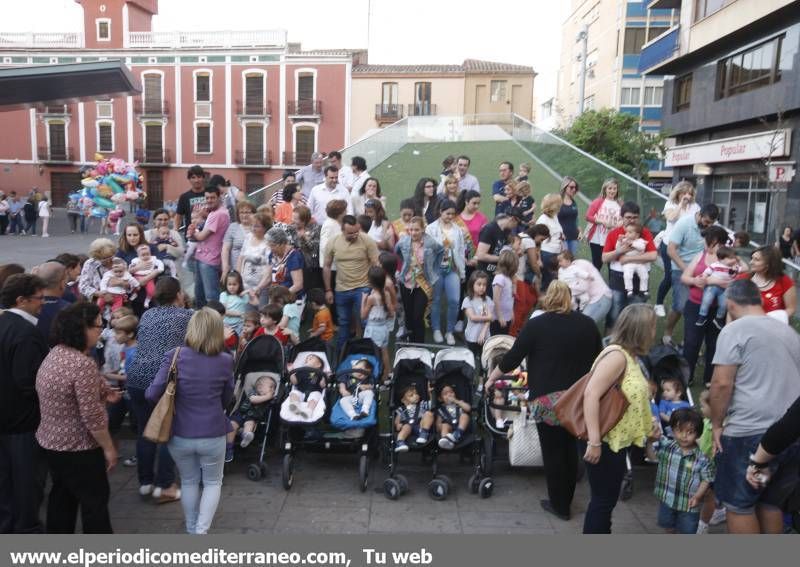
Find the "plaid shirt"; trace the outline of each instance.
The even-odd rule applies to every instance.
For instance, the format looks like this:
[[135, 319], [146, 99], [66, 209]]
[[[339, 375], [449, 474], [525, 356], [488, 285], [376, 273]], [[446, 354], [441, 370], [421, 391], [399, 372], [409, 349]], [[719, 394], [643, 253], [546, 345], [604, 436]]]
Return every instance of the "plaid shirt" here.
[[677, 442], [664, 439], [659, 443], [658, 454], [658, 467], [656, 476], [654, 493], [657, 498], [672, 509], [683, 512], [692, 511], [698, 511], [699, 507], [691, 509], [688, 504], [690, 499], [699, 489], [701, 482], [705, 481], [712, 482], [714, 478], [714, 466], [712, 461], [706, 457], [698, 447], [693, 448], [688, 454], [684, 454]]

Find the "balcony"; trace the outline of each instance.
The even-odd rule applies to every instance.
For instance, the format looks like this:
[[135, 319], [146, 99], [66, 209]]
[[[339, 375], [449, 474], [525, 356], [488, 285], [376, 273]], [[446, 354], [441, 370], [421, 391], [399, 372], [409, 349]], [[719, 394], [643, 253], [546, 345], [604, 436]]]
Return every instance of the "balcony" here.
[[375, 119], [379, 124], [395, 122], [403, 117], [404, 106], [400, 104], [375, 104]]
[[82, 32], [54, 32], [44, 33], [22, 32], [8, 32], [2, 31], [0, 34], [0, 50], [20, 48], [42, 48], [46, 49], [51, 48], [55, 49], [84, 48], [84, 37]]
[[71, 163], [73, 160], [72, 148], [58, 147], [54, 147], [38, 146], [38, 161], [45, 163]]
[[266, 103], [248, 101], [236, 100], [236, 115], [241, 118], [265, 119], [271, 116], [271, 101], [266, 101]]
[[51, 117], [66, 117], [71, 116], [72, 112], [68, 105], [37, 105], [36, 112], [44, 118]]
[[166, 166], [172, 162], [171, 151], [170, 149], [150, 149], [134, 148], [134, 160], [138, 162], [142, 166]]
[[287, 113], [290, 118], [295, 119], [303, 118], [304, 119], [320, 119], [322, 103], [318, 100], [291, 100], [287, 102]]
[[638, 73], [647, 74], [648, 70], [652, 69], [661, 64], [677, 56], [679, 51], [680, 41], [680, 26], [676, 25], [665, 33], [649, 42], [644, 45], [640, 55], [638, 67]]
[[437, 114], [437, 105], [429, 102], [419, 102], [408, 105], [407, 114], [409, 116], [433, 116]]
[[126, 46], [133, 49], [150, 48], [196, 49], [201, 48], [284, 47], [287, 42], [287, 31], [282, 29], [275, 30], [229, 31], [208, 31], [186, 32], [176, 31], [154, 32], [128, 32]]
[[167, 118], [170, 114], [170, 109], [169, 102], [165, 100], [143, 100], [140, 98], [135, 98], [133, 101], [133, 111], [135, 116], [143, 118]]
[[235, 158], [234, 160], [237, 166], [248, 167], [269, 166], [272, 162], [271, 152], [269, 150], [261, 152], [257, 151], [247, 151], [237, 150], [235, 153]]
[[307, 165], [311, 163], [311, 158], [312, 152], [292, 152], [284, 151], [283, 154], [283, 159], [282, 161], [284, 165], [290, 165], [303, 166]]

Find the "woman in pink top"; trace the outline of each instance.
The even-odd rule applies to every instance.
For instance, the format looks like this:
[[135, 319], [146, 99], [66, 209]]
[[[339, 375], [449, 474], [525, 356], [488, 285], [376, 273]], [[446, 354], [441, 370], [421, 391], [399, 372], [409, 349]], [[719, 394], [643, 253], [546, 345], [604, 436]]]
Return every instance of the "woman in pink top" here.
[[585, 217], [588, 222], [584, 235], [589, 243], [592, 255], [592, 263], [599, 271], [602, 267], [602, 252], [608, 232], [621, 225], [621, 201], [619, 197], [619, 185], [616, 179], [610, 178], [603, 182], [600, 194], [590, 205]]
[[481, 197], [479, 192], [473, 190], [469, 190], [461, 193], [458, 200], [457, 209], [459, 212], [456, 222], [463, 225], [469, 232], [472, 242], [472, 254], [468, 254], [472, 256], [477, 248], [480, 229], [488, 223], [488, 218], [479, 210], [481, 202]]

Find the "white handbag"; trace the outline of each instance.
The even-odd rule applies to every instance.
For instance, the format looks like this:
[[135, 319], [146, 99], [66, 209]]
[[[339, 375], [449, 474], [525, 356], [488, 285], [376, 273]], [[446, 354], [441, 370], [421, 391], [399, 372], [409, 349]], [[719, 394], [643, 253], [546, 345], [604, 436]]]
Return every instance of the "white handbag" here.
[[509, 459], [511, 466], [517, 466], [538, 467], [543, 466], [540, 444], [536, 424], [533, 420], [528, 418], [527, 407], [523, 406], [519, 414], [515, 416], [510, 426], [507, 434], [509, 446]]

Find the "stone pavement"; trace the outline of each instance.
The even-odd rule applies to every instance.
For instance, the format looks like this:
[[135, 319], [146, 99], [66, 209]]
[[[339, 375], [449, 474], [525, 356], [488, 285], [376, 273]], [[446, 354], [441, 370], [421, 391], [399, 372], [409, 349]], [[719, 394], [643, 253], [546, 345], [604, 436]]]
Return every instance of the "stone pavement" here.
[[[418, 454], [401, 455], [400, 470], [409, 480], [409, 492], [396, 501], [386, 500], [381, 489], [386, 473], [378, 459], [372, 463], [368, 489], [364, 494], [357, 489], [357, 456], [299, 453], [296, 460], [294, 485], [289, 492], [283, 489], [281, 481], [281, 456], [274, 450], [267, 455], [269, 470], [266, 478], [256, 482], [246, 479], [246, 467], [257, 455], [255, 445], [226, 467], [221, 500], [212, 528], [212, 533], [293, 533], [401, 533], [576, 534], [581, 532], [583, 517], [588, 501], [589, 488], [586, 480], [579, 481], [573, 507], [573, 517], [568, 523], [557, 519], [540, 509], [539, 500], [547, 497], [542, 469], [513, 469], [499, 461], [495, 463], [495, 491], [490, 498], [484, 499], [469, 493], [466, 486], [471, 467], [459, 464], [457, 456], [443, 459], [440, 472], [449, 476], [455, 485], [453, 491], [445, 501], [433, 501], [426, 493], [431, 467], [421, 465]], [[184, 530], [180, 503], [158, 504], [139, 497], [135, 468], [125, 468], [120, 465], [111, 475], [112, 496], [110, 504], [113, 528], [118, 533], [180, 533]], [[632, 499], [618, 504], [613, 517], [614, 533], [662, 533], [656, 524], [657, 502], [652, 493], [655, 468], [649, 467], [635, 469], [635, 490]], [[120, 460], [134, 451], [134, 442], [129, 440], [122, 443]]]

